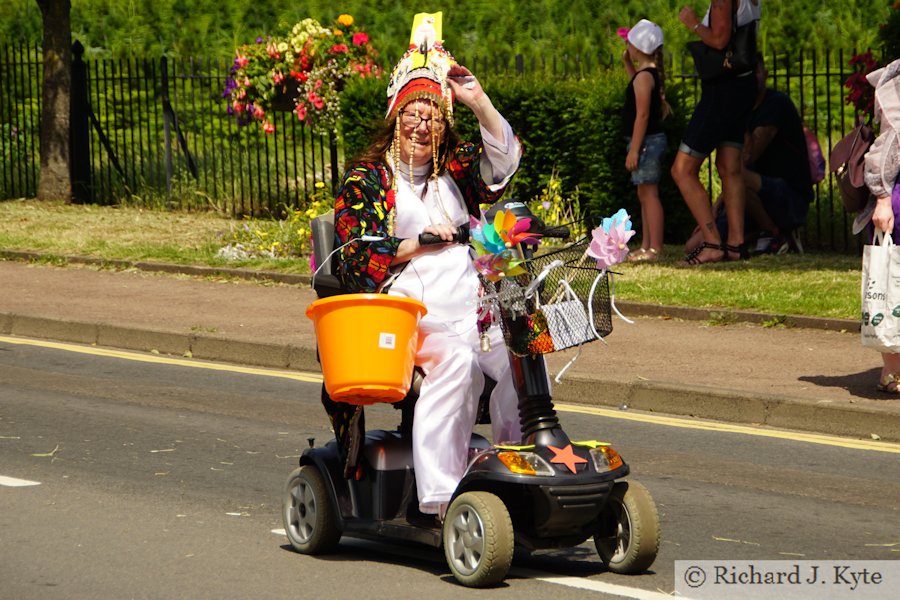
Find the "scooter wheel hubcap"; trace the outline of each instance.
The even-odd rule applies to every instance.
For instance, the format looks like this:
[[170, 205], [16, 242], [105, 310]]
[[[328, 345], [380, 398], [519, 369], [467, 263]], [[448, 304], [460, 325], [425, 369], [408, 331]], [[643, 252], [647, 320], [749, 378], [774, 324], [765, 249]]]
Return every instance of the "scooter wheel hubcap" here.
[[451, 523], [447, 542], [450, 547], [455, 568], [460, 572], [467, 575], [474, 573], [477, 569], [484, 553], [485, 547], [483, 524], [477, 512], [468, 507], [458, 513]]

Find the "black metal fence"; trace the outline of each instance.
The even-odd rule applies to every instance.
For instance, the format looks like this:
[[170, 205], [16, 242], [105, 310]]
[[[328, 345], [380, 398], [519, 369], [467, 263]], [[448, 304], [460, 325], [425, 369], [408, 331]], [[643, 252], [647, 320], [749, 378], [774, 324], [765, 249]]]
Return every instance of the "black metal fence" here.
[[[86, 75], [84, 106], [73, 111], [73, 119], [87, 119], [88, 139], [81, 145], [91, 160], [74, 192], [84, 201], [111, 204], [138, 197], [141, 203], [183, 207], [211, 206], [236, 214], [277, 213], [281, 205], [302, 206], [317, 181], [333, 186], [339, 173], [339, 150], [334, 139], [315, 136], [288, 113], [275, 114], [276, 133], [262, 136], [254, 124], [241, 128], [227, 112], [222, 93], [231, 63], [225, 60], [164, 59], [94, 60], [83, 62]], [[0, 49], [0, 152], [4, 161], [0, 173], [0, 199], [33, 196], [37, 193], [41, 65], [40, 51], [37, 47], [13, 46]], [[837, 50], [823, 55], [774, 53], [766, 56], [771, 86], [790, 94], [807, 125], [816, 132], [824, 153], [853, 126], [855, 116], [844, 100], [844, 83], [851, 71], [846, 62], [853, 53]], [[611, 64], [611, 57], [599, 56], [528, 58], [522, 56], [462, 59], [483, 77], [537, 74], [552, 78], [589, 77], [605, 71]], [[830, 175], [818, 186], [805, 233], [807, 246], [846, 251], [856, 246]], [[681, 85], [686, 107], [693, 106], [700, 89], [689, 59], [677, 55], [667, 67], [669, 81]], [[710, 188], [718, 186], [712, 174], [708, 175]], [[75, 64], [82, 60], [76, 46]]]

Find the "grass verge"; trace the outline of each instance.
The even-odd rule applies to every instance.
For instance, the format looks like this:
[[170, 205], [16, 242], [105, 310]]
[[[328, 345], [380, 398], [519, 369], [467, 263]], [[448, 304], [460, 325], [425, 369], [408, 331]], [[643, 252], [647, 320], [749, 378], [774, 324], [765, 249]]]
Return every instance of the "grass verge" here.
[[[0, 201], [0, 250], [31, 251], [63, 256], [76, 255], [111, 260], [133, 260], [254, 269], [293, 274], [310, 272], [306, 257], [288, 259], [255, 259], [228, 261], [215, 255], [228, 242], [232, 231], [240, 222], [212, 212], [174, 212], [125, 207], [82, 206], [24, 200]], [[859, 312], [860, 258], [855, 256], [809, 252], [803, 255], [764, 256], [745, 261], [713, 264], [683, 269], [674, 265], [683, 253], [680, 247], [668, 246], [660, 262], [652, 263], [627, 263], [616, 266], [615, 293], [618, 300], [673, 306], [755, 311], [773, 314], [774, 325], [784, 315], [855, 319]]]

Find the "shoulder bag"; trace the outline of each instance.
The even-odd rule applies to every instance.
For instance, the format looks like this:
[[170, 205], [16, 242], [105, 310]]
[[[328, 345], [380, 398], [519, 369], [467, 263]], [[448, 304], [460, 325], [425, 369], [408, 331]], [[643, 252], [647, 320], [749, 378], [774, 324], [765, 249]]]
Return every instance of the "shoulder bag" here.
[[874, 141], [873, 128], [861, 122], [832, 148], [829, 158], [829, 166], [837, 181], [844, 207], [847, 212], [859, 212], [866, 204], [870, 193], [864, 181], [865, 156]]
[[751, 71], [755, 68], [757, 60], [757, 21], [752, 21], [742, 26], [737, 27], [737, 0], [732, 1], [732, 31], [728, 44], [722, 49], [716, 49], [698, 40], [688, 42], [687, 46], [693, 58], [696, 71], [703, 82], [716, 80], [729, 76], [740, 75]]

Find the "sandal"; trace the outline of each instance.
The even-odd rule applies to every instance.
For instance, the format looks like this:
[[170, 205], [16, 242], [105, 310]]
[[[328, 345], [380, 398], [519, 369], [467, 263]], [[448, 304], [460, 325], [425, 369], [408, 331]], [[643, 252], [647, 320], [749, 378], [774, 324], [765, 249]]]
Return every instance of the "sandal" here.
[[627, 260], [629, 262], [636, 262], [655, 261], [659, 259], [659, 254], [658, 250], [651, 248], [647, 249], [641, 248], [640, 249], [628, 255]]
[[876, 386], [876, 390], [880, 392], [898, 395], [900, 395], [900, 372], [893, 372], [895, 373], [890, 373], [882, 378]]
[[[715, 244], [704, 241], [688, 254], [679, 264], [682, 266], [694, 266], [714, 262], [719, 262], [727, 260], [726, 246], [722, 244]], [[723, 255], [719, 259], [704, 260], [700, 260], [699, 256], [704, 249], [709, 249], [722, 251]]]
[[[742, 243], [734, 246], [723, 244], [722, 248], [725, 250], [725, 260], [747, 260], [751, 257], [749, 251], [745, 243]], [[739, 258], [735, 259], [731, 258], [730, 254], [737, 254]]]

